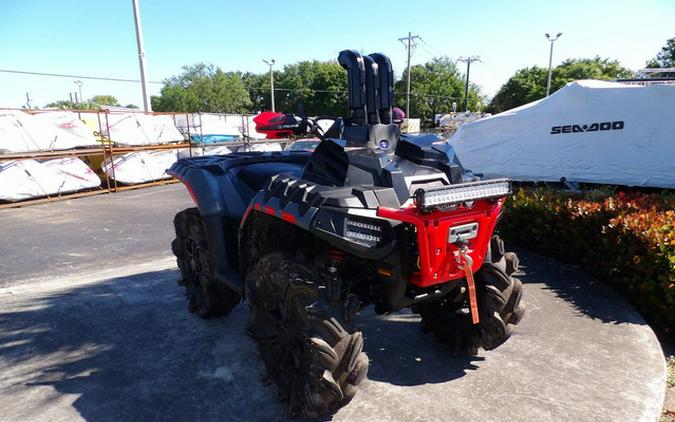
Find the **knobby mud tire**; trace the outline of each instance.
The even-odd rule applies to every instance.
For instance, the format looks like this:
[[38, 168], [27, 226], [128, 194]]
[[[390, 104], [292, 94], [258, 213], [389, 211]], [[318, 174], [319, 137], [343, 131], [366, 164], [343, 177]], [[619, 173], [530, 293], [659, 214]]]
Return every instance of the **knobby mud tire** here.
[[431, 331], [443, 342], [449, 344], [453, 354], [458, 355], [468, 354], [475, 355], [480, 347], [490, 350], [502, 345], [510, 336], [512, 326], [519, 323], [525, 312], [525, 305], [521, 302], [522, 294], [522, 282], [511, 275], [518, 269], [518, 258], [514, 252], [504, 253], [503, 241], [496, 235], [491, 240], [489, 256], [475, 275], [480, 324], [472, 325], [471, 316], [467, 311], [467, 295], [449, 295], [438, 300], [416, 306], [414, 310], [422, 316], [422, 328], [426, 331]]
[[188, 310], [204, 318], [216, 317], [228, 314], [241, 300], [241, 295], [214, 279], [214, 262], [211, 252], [208, 247], [207, 239], [201, 216], [197, 208], [190, 208], [176, 214], [174, 218], [174, 225], [176, 236], [172, 243], [172, 250], [177, 258], [177, 263], [181, 273], [178, 283], [184, 286], [188, 302]]
[[266, 366], [267, 379], [276, 383], [280, 399], [286, 404], [289, 416], [312, 419], [332, 414], [351, 400], [355, 396], [357, 385], [366, 377], [369, 361], [363, 350], [363, 338], [361, 332], [353, 330], [343, 318], [344, 311], [341, 301], [326, 297], [325, 276], [315, 265], [302, 261], [288, 258], [278, 252], [263, 256], [246, 279], [246, 298], [251, 310], [248, 332], [257, 343], [259, 353]]

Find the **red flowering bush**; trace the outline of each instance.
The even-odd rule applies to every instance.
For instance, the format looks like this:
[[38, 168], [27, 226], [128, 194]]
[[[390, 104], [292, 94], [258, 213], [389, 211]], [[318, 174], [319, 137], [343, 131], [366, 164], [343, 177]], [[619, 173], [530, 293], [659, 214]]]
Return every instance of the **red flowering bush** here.
[[499, 230], [503, 237], [519, 246], [545, 254], [567, 262], [581, 264], [587, 272], [610, 284], [636, 306], [646, 319], [658, 329], [666, 333], [675, 332], [675, 196], [669, 193], [653, 194], [595, 191], [578, 194], [550, 189], [536, 188], [519, 188], [507, 203], [507, 209]]

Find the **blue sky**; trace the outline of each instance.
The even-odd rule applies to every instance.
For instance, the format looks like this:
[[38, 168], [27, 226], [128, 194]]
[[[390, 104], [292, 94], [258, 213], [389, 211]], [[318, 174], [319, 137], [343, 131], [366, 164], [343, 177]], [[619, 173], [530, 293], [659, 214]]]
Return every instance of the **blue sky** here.
[[[554, 49], [554, 64], [568, 58], [600, 56], [619, 60], [626, 68], [639, 69], [658, 52], [668, 38], [675, 37], [675, 0], [619, 1], [397, 1], [347, 0], [318, 2], [296, 1], [139, 0], [144, 31], [149, 80], [158, 81], [178, 73], [183, 65], [206, 61], [227, 70], [263, 72], [267, 66], [260, 60], [273, 58], [281, 65], [309, 59], [332, 60], [342, 48], [388, 53], [398, 74], [405, 67], [405, 49], [398, 39], [410, 31], [424, 38], [413, 54], [413, 64], [425, 62], [435, 55], [444, 54], [452, 58], [469, 55], [480, 55], [483, 61], [472, 66], [470, 80], [482, 86], [484, 94], [493, 95], [517, 69], [530, 65], [548, 66], [548, 46], [544, 32], [564, 32]], [[115, 77], [139, 79], [131, 0], [0, 0], [0, 69]], [[25, 103], [25, 91], [30, 92], [34, 105], [43, 106], [50, 101], [67, 98], [69, 93], [77, 89], [73, 78], [38, 77], [0, 73], [0, 106], [16, 107]], [[123, 103], [143, 104], [139, 84], [84, 80], [83, 96], [87, 98], [97, 94], [113, 94]], [[152, 94], [158, 93], [161, 85], [151, 85]]]

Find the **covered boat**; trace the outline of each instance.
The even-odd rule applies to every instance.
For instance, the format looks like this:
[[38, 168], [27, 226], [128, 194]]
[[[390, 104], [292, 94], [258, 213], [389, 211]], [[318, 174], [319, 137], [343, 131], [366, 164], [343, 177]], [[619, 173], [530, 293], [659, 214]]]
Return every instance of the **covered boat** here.
[[675, 85], [656, 85], [646, 86], [591, 80], [582, 80], [571, 83], [548, 97], [490, 117], [461, 125], [450, 141], [463, 165], [475, 172], [482, 173], [487, 177], [509, 177], [518, 181], [559, 181], [563, 178], [575, 182], [675, 189], [675, 120], [672, 115], [675, 108]]
[[136, 112], [130, 113], [109, 113], [107, 125], [102, 125], [102, 133], [117, 145], [151, 145], [184, 141], [184, 137], [175, 126], [172, 115], [149, 115]]
[[11, 202], [47, 196], [55, 196], [87, 189], [99, 187], [101, 183], [100, 179], [81, 159], [74, 157], [67, 157], [42, 161], [30, 159], [14, 160], [0, 162], [0, 201], [7, 201]]
[[110, 157], [103, 161], [101, 168], [109, 177], [115, 180], [119, 183], [128, 184], [135, 184], [148, 182], [170, 178], [165, 172], [170, 166], [178, 160], [180, 152], [177, 150], [160, 150], [156, 151], [144, 151], [132, 152], [115, 157], [111, 164]]
[[77, 114], [69, 111], [54, 111], [32, 114], [21, 111], [11, 110], [9, 111], [0, 111], [0, 153], [12, 153], [62, 150], [80, 147], [88, 147], [98, 145], [93, 133], [79, 118]]

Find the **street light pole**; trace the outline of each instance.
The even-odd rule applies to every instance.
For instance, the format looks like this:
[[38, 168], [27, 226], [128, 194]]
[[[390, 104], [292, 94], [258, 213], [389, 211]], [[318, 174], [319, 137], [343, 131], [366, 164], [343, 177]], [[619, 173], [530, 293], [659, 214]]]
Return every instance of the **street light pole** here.
[[132, 0], [135, 24], [137, 44], [142, 87], [144, 110], [147, 112], [151, 112], [151, 102], [148, 90], [148, 85], [145, 66], [146, 67], [144, 46], [142, 29], [138, 4], [138, 0]]
[[272, 59], [270, 60], [263, 60], [264, 64], [265, 63], [269, 66], [270, 80], [271, 103], [271, 111], [275, 113], [275, 104], [274, 89], [274, 85], [273, 64], [274, 66], [276, 60]]
[[550, 44], [550, 52], [549, 59], [548, 74], [547, 83], [546, 96], [549, 96], [550, 92], [551, 81], [552, 73], [552, 60], [553, 48], [553, 44], [562, 34], [563, 33], [558, 33], [553, 39], [547, 32], [545, 35], [548, 40], [549, 40]]
[[480, 56], [471, 56], [466, 58], [462, 57], [458, 58], [458, 61], [464, 62], [467, 64], [467, 68], [465, 86], [465, 111], [469, 111], [468, 104], [469, 82], [470, 67], [471, 63], [475, 61], [479, 62], [481, 61]]
[[79, 102], [83, 102], [82, 95], [82, 89], [83, 82], [79, 80], [75, 80], [74, 83], [78, 86], [79, 96]]

